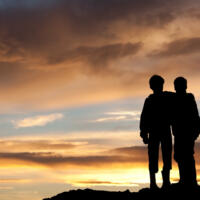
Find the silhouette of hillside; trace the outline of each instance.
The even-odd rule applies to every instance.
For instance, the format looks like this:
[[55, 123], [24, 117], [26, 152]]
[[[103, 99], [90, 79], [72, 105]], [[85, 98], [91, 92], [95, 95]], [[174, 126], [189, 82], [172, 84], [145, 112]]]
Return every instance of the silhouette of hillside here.
[[110, 199], [134, 200], [146, 199], [146, 200], [150, 199], [154, 200], [155, 199], [161, 199], [159, 200], [166, 199], [170, 199], [168, 200], [174, 199], [178, 199], [176, 200], [183, 199], [198, 199], [200, 196], [200, 188], [199, 186], [195, 188], [181, 187], [177, 184], [174, 184], [169, 187], [171, 188], [165, 189], [151, 190], [148, 188], [141, 189], [139, 192], [130, 192], [129, 190], [122, 192], [97, 191], [95, 190], [88, 189], [82, 190], [72, 190], [68, 192], [64, 192], [57, 195], [53, 197], [42, 199], [45, 200], [74, 200], [78, 199], [93, 200], [99, 199], [103, 200]]

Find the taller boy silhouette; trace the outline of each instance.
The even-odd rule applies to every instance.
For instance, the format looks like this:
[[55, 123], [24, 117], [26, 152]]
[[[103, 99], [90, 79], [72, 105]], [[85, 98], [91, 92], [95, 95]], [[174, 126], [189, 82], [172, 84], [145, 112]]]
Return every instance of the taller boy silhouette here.
[[187, 81], [184, 77], [179, 77], [174, 80], [174, 85], [176, 92], [174, 96], [173, 102], [174, 106], [172, 117], [172, 128], [175, 140], [174, 147], [174, 153], [175, 151], [174, 157], [178, 164], [180, 177], [180, 183], [188, 187], [192, 187], [197, 185], [196, 176], [195, 162], [194, 157], [194, 145], [195, 141], [199, 134], [199, 127], [200, 123], [198, 111], [194, 96], [190, 93], [186, 93], [187, 85]]

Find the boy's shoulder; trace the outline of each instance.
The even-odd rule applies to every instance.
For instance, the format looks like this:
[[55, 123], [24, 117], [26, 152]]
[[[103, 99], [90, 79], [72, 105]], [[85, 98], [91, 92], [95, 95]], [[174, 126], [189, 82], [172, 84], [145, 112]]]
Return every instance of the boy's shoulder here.
[[190, 99], [194, 99], [195, 98], [193, 94], [191, 93], [186, 93], [183, 95], [179, 95], [175, 93], [175, 96], [178, 96]]
[[162, 93], [158, 95], [153, 93], [149, 95], [146, 99], [150, 99], [160, 97], [162, 97], [165, 96], [163, 97], [168, 96], [173, 96], [176, 94], [174, 92], [168, 91], [163, 91]]
[[156, 96], [156, 95], [152, 93], [152, 94], [149, 95], [146, 99], [146, 101], [150, 101], [154, 99]]
[[189, 98], [192, 100], [196, 99], [195, 98], [193, 94], [191, 93], [186, 93], [188, 99]]
[[164, 91], [163, 94], [165, 96], [174, 96], [175, 94], [175, 92], [168, 91]]
[[185, 93], [188, 95], [186, 96], [193, 97], [195, 96], [191, 93]]

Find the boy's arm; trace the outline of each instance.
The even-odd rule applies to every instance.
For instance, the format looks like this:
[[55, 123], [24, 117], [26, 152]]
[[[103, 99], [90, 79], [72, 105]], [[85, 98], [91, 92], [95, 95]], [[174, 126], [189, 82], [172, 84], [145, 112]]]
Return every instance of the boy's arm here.
[[148, 135], [149, 131], [148, 122], [149, 118], [148, 120], [149, 110], [149, 102], [148, 98], [147, 98], [144, 103], [143, 109], [141, 114], [140, 123], [140, 137], [144, 140], [142, 141], [146, 144], [148, 144]]
[[164, 93], [166, 96], [166, 98], [167, 102], [166, 100], [167, 111], [166, 111], [168, 116], [167, 117], [169, 121], [171, 133], [174, 135], [173, 125], [175, 112], [176, 108], [175, 107], [175, 97], [176, 93], [174, 92], [169, 91], [165, 91]]
[[198, 137], [200, 132], [200, 119], [198, 110], [194, 95], [192, 94], [190, 94], [192, 99], [192, 107], [194, 119], [196, 130], [195, 134], [194, 135], [194, 136], [195, 141]]

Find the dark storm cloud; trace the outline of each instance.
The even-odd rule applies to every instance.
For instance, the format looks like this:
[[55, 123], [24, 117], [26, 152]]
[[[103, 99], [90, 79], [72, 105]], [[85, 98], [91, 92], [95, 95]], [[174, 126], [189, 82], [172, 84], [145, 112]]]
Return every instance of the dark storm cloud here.
[[148, 65], [154, 65], [151, 56], [148, 61], [144, 57], [149, 46], [155, 47], [151, 40], [156, 41], [157, 32], [164, 30], [178, 18], [182, 16], [188, 5], [198, 7], [199, 3], [195, 1], [179, 0], [170, 1], [162, 0], [63, 0], [54, 1], [52, 0], [47, 1], [31, 0], [0, 1], [0, 103], [5, 111], [12, 110], [21, 108], [28, 109], [52, 109], [63, 108], [67, 106], [77, 105], [117, 99], [130, 96], [130, 92], [134, 91], [134, 95], [143, 94], [144, 88], [142, 84], [154, 70]]
[[[95, 23], [100, 21], [99, 25], [104, 26], [109, 23], [118, 20], [131, 20], [132, 24], [164, 26], [162, 25], [169, 22], [173, 19], [173, 12], [175, 8], [174, 5], [181, 3], [180, 1], [174, 1], [173, 5], [163, 0], [105, 0], [98, 1], [94, 0], [88, 0], [84, 1], [80, 0], [76, 0], [74, 1], [62, 1], [65, 7], [70, 6], [74, 12], [73, 12], [76, 16], [80, 16], [84, 17], [81, 20], [86, 23], [87, 23], [86, 27], [93, 25], [99, 26]], [[90, 17], [93, 16], [93, 19]]]
[[161, 27], [171, 21], [175, 18], [174, 13], [180, 1], [175, 1], [173, 4], [163, 0], [111, 0], [107, 1], [85, 0], [76, 0], [66, 1], [58, 0], [58, 1], [41, 6], [19, 6], [21, 5], [31, 5], [32, 0], [25, 4], [25, 0], [18, 3], [12, 3], [16, 6], [4, 8], [0, 13], [0, 33], [1, 38], [0, 43], [0, 49], [3, 48], [3, 55], [1, 56], [9, 57], [18, 55], [19, 56], [27, 59], [28, 55], [45, 57], [54, 56], [54, 54], [59, 54], [63, 57], [63, 52], [84, 46], [92, 43], [96, 49], [95, 44], [100, 42], [113, 43], [116, 38], [120, 37], [120, 32], [126, 30], [117, 30], [112, 26], [117, 22], [123, 22], [124, 21], [131, 26], [140, 27], [140, 26]]
[[200, 52], [200, 37], [197, 37], [193, 38], [185, 38], [176, 40], [169, 43], [165, 45], [164, 46], [164, 50], [156, 51], [151, 54], [151, 56], [162, 57], [166, 57], [182, 55], [187, 55]]
[[19, 46], [21, 45], [15, 42], [17, 41], [7, 40], [3, 40], [5, 41], [1, 41], [0, 46], [0, 57], [1, 61], [3, 60], [7, 61], [6, 60], [14, 62], [22, 60], [25, 55], [24, 49], [23, 49]]
[[56, 64], [65, 61], [84, 61], [92, 65], [92, 66], [99, 65], [104, 65], [109, 63], [109, 61], [114, 61], [112, 60], [117, 59], [136, 54], [139, 50], [141, 47], [141, 43], [134, 43], [136, 44], [128, 43], [124, 44], [118, 43], [114, 44], [97, 47], [93, 47], [83, 46], [75, 49], [75, 50], [67, 52], [63, 55], [54, 55], [48, 58], [48, 64]]

